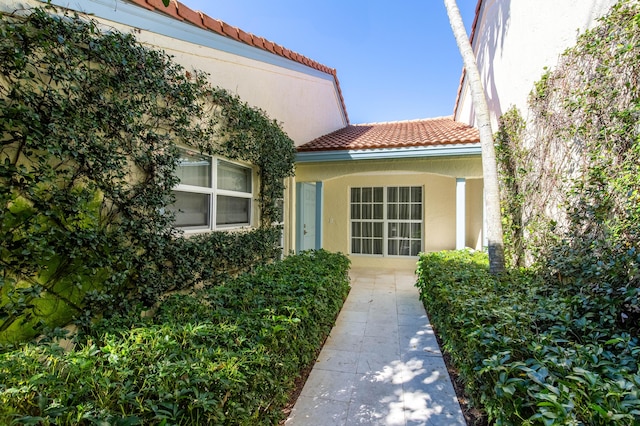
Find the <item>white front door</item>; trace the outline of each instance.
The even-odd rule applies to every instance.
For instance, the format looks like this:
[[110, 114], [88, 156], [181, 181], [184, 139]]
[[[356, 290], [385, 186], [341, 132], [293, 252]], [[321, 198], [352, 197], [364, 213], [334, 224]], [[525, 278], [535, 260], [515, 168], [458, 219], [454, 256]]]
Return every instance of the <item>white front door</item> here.
[[303, 250], [316, 249], [320, 248], [318, 241], [317, 228], [318, 219], [317, 215], [318, 199], [318, 185], [315, 183], [298, 183], [298, 211], [297, 218], [298, 242], [297, 246], [299, 251]]

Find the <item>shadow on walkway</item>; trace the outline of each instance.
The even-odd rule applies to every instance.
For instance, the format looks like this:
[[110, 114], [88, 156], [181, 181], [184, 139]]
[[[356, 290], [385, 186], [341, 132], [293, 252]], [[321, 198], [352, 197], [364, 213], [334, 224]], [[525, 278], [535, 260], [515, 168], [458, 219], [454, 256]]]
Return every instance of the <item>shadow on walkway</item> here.
[[350, 272], [352, 289], [308, 379], [286, 423], [287, 426], [374, 425], [402, 426], [407, 425], [466, 425], [435, 336], [420, 300], [418, 290], [414, 285], [416, 278], [412, 272], [387, 270], [355, 269]]

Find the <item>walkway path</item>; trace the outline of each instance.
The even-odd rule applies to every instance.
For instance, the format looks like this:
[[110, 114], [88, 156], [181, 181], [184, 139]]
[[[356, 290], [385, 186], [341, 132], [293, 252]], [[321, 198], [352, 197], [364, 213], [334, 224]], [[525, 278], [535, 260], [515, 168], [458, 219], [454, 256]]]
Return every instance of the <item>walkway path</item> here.
[[416, 278], [412, 272], [384, 270], [357, 269], [350, 272], [352, 288], [333, 329], [287, 421], [285, 426], [378, 425], [392, 426], [445, 425], [466, 425], [434, 334], [414, 285]]

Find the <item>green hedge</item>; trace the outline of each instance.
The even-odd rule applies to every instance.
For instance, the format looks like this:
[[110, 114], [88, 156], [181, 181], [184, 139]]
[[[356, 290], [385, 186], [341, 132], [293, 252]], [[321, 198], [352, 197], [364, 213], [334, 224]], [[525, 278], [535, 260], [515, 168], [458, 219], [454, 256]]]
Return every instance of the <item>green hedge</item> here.
[[221, 285], [206, 288], [193, 295], [174, 295], [166, 300], [151, 319], [112, 319], [95, 325], [92, 335], [84, 336], [84, 342], [71, 352], [64, 352], [56, 345], [26, 346], [20, 350], [0, 355], [0, 424], [39, 424], [276, 424], [282, 417], [282, 412], [301, 370], [312, 362], [325, 337], [329, 332], [349, 290], [348, 260], [344, 255], [315, 251], [292, 256]]
[[640, 346], [637, 336], [628, 334], [620, 325], [612, 324], [599, 311], [606, 312], [610, 306], [588, 303], [594, 295], [576, 288], [561, 288], [548, 284], [531, 271], [512, 271], [499, 278], [489, 275], [486, 254], [478, 252], [461, 251], [422, 254], [418, 266], [418, 287], [431, 321], [443, 340], [445, 349], [458, 369], [473, 403], [485, 409], [490, 420], [500, 425], [544, 424], [623, 425], [640, 425], [640, 376], [638, 369]]

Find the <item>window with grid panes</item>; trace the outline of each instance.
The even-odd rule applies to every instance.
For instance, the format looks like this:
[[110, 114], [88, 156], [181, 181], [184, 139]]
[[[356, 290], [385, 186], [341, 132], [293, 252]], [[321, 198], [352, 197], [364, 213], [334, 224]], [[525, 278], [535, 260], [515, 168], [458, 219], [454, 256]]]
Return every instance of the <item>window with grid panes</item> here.
[[176, 171], [181, 183], [173, 190], [177, 201], [169, 209], [175, 212], [176, 220], [176, 226], [186, 229], [215, 229], [219, 227], [245, 226], [251, 224], [252, 182], [252, 172], [251, 168], [208, 156], [188, 149], [181, 149], [180, 160]]
[[422, 249], [423, 233], [422, 217], [423, 189], [417, 185], [412, 187], [369, 187], [351, 188], [350, 199], [351, 253], [390, 256], [417, 256]]

